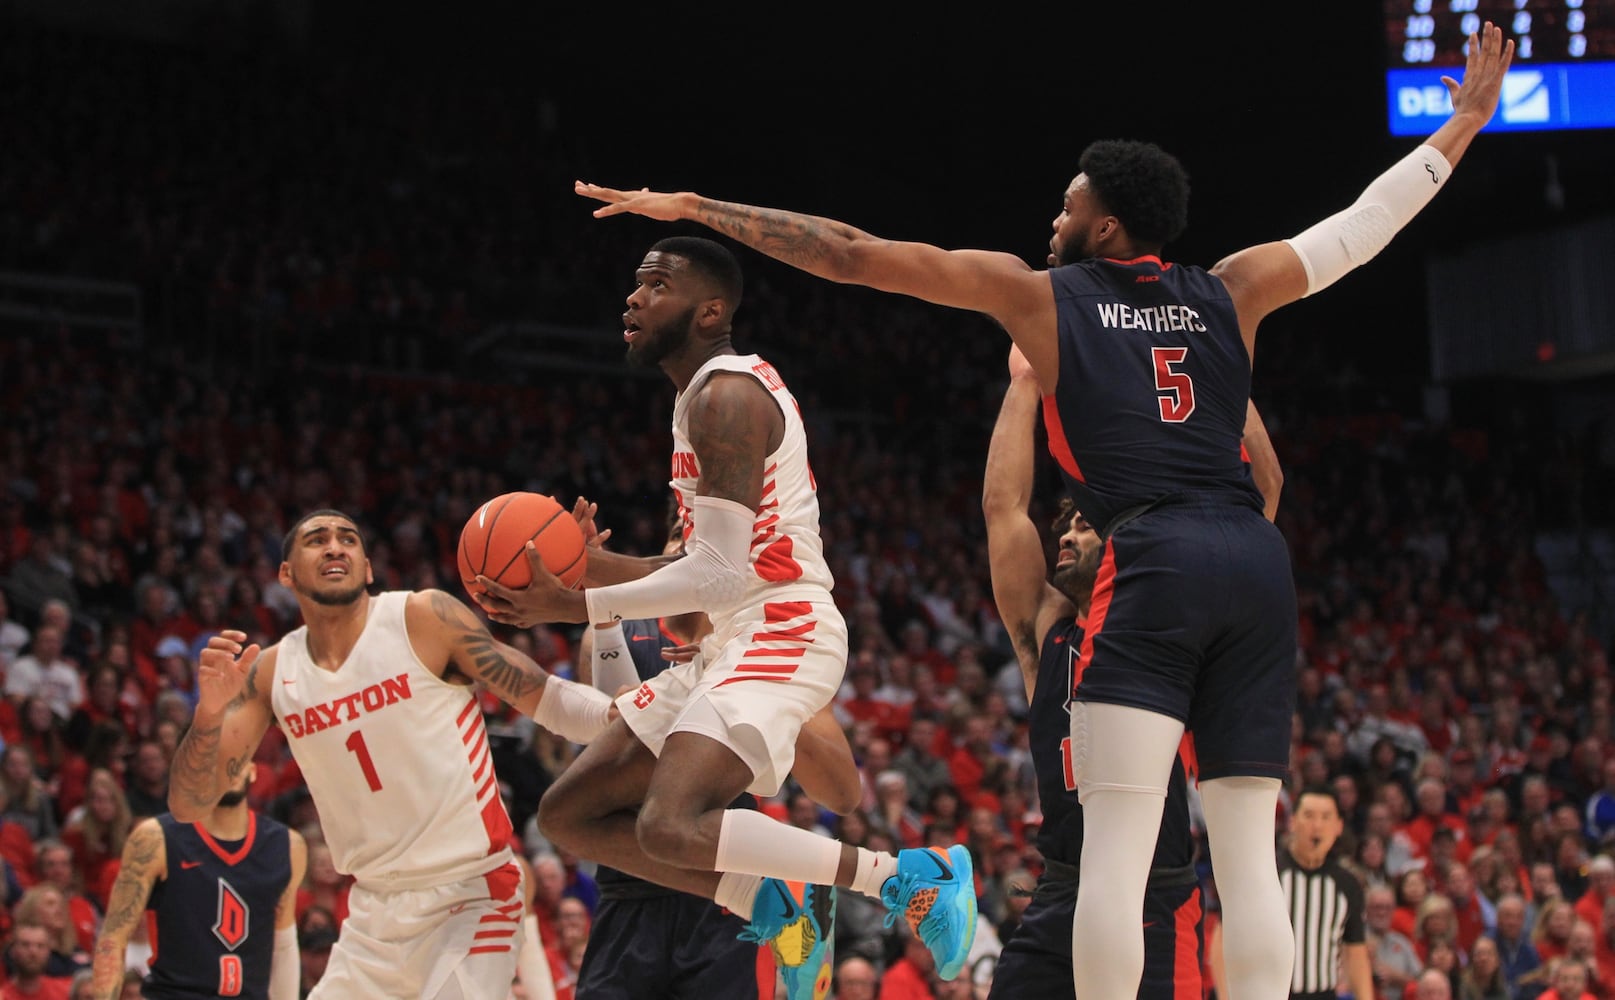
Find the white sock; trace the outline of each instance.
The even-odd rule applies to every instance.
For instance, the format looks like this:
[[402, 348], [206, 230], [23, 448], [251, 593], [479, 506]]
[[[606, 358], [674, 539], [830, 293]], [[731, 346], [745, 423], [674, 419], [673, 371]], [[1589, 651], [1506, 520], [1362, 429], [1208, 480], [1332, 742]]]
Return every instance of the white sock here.
[[743, 874], [732, 872], [722, 872], [714, 898], [715, 902], [746, 921], [751, 919], [755, 898], [763, 880], [761, 876]]
[[834, 885], [841, 861], [841, 844], [835, 840], [778, 822], [756, 810], [732, 809], [724, 811], [714, 867], [718, 871], [755, 875], [813, 884]]
[[887, 879], [896, 875], [898, 868], [897, 858], [892, 855], [873, 852], [863, 848], [858, 848], [856, 869], [850, 889], [861, 894], [880, 900], [882, 888]]

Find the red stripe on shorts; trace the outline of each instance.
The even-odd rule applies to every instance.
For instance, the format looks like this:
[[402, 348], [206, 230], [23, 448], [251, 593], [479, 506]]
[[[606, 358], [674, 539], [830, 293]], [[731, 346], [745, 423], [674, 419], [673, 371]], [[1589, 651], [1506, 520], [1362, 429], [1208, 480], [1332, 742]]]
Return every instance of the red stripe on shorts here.
[[1103, 557], [1092, 592], [1087, 628], [1072, 681], [1072, 691], [1079, 691], [1081, 678], [1092, 658], [1094, 639], [1102, 631], [1114, 591], [1115, 567], [1115, 554], [1112, 540], [1107, 540]]

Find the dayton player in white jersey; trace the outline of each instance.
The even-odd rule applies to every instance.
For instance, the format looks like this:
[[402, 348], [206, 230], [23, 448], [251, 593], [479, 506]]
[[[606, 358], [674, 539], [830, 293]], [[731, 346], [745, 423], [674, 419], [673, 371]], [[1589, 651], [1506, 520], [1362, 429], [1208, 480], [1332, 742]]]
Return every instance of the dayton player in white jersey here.
[[[952, 979], [962, 966], [976, 923], [972, 874], [967, 850], [880, 855], [774, 822], [758, 812], [725, 808], [743, 790], [772, 796], [788, 773], [801, 724], [831, 701], [843, 678], [847, 651], [845, 622], [833, 603], [818, 530], [818, 506], [800, 413], [774, 368], [755, 356], [738, 356], [731, 343], [731, 320], [741, 298], [741, 274], [732, 254], [711, 240], [676, 236], [653, 245], [639, 268], [624, 320], [629, 361], [662, 367], [679, 390], [674, 416], [673, 484], [687, 531], [684, 555], [644, 559], [592, 552], [583, 591], [565, 590], [528, 547], [535, 582], [518, 591], [481, 578], [484, 606], [496, 620], [527, 626], [540, 621], [605, 622], [705, 610], [715, 625], [694, 661], [662, 673], [616, 701], [622, 715], [565, 772], [540, 803], [540, 828], [557, 845], [651, 881], [694, 892], [718, 871], [717, 902], [752, 920], [751, 937], [777, 940], [778, 930], [808, 924], [801, 970], [816, 968], [831, 934], [834, 884], [876, 897], [907, 918], [936, 955], [942, 977]], [[772, 886], [792, 882], [811, 886], [800, 897], [784, 898]], [[817, 985], [787, 978], [793, 998]]]
[[525, 897], [509, 843], [511, 827], [498, 792], [472, 682], [483, 685], [551, 730], [581, 743], [604, 727], [611, 705], [603, 694], [549, 675], [527, 657], [494, 639], [471, 609], [440, 591], [369, 595], [370, 567], [355, 521], [328, 509], [304, 516], [287, 535], [279, 580], [295, 592], [306, 624], [261, 654], [234, 630], [213, 638], [200, 659], [198, 709], [172, 766], [168, 804], [180, 822], [196, 822], [246, 767], [270, 723], [278, 720], [308, 783], [338, 870], [356, 876], [349, 914], [314, 997], [404, 996], [447, 999], [505, 997], [513, 978]]

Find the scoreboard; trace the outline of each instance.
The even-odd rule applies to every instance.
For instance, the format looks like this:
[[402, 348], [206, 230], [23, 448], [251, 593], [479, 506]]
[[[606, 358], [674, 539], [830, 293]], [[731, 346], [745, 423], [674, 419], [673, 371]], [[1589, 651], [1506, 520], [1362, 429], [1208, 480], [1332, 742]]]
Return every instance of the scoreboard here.
[[1384, 0], [1388, 121], [1392, 135], [1427, 135], [1451, 114], [1450, 96], [1439, 78], [1444, 75], [1461, 80], [1470, 35], [1488, 20], [1515, 42], [1515, 58], [1504, 84], [1499, 109], [1486, 131], [1516, 131], [1615, 127], [1615, 0]]

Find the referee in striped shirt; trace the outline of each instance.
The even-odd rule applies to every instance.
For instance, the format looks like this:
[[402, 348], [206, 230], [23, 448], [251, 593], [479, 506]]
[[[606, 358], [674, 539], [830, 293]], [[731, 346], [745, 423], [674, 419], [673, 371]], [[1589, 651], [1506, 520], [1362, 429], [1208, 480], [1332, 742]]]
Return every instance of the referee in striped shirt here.
[[1354, 1000], [1375, 1000], [1372, 972], [1365, 936], [1364, 889], [1356, 877], [1329, 855], [1344, 827], [1341, 811], [1333, 789], [1309, 785], [1298, 796], [1291, 819], [1288, 846], [1279, 855], [1280, 884], [1288, 902], [1295, 945], [1290, 994], [1292, 1000], [1335, 1000], [1342, 969]]

